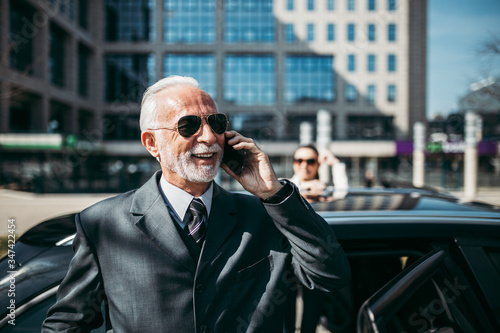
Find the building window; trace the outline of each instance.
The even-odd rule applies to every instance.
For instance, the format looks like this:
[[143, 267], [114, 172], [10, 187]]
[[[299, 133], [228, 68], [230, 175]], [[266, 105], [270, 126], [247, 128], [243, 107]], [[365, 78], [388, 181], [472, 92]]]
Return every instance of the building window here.
[[368, 72], [375, 72], [376, 70], [376, 56], [373, 54], [369, 54], [367, 57], [367, 68]]
[[396, 25], [394, 24], [388, 24], [388, 41], [395, 41], [396, 39]]
[[335, 8], [335, 0], [327, 0], [327, 10], [329, 11], [333, 11]]
[[375, 11], [376, 9], [376, 0], [368, 0], [368, 11]]
[[328, 24], [327, 27], [327, 40], [330, 41], [334, 41], [335, 39], [335, 25], [333, 24]]
[[155, 81], [155, 59], [153, 55], [143, 54], [109, 54], [105, 56], [105, 67], [106, 77], [105, 81], [106, 93], [106, 101], [110, 102], [117, 101], [126, 101], [139, 102], [145, 89]]
[[295, 42], [294, 25], [292, 24], [285, 24], [284, 28], [285, 40], [286, 42], [291, 43]]
[[121, 1], [111, 0], [105, 0], [105, 35], [107, 41], [150, 41], [154, 40], [155, 22], [154, 18], [155, 8], [155, 1], [149, 0], [125, 0]]
[[348, 11], [354, 11], [355, 9], [355, 0], [346, 0], [347, 2], [347, 7]]
[[88, 4], [87, 0], [79, 0], [78, 3], [78, 22], [80, 27], [84, 29], [88, 29]]
[[388, 84], [387, 95], [387, 101], [390, 102], [395, 102], [396, 100], [396, 86], [394, 84], [390, 84], [389, 86]]
[[389, 11], [395, 11], [396, 9], [396, 0], [387, 0], [388, 8]]
[[348, 57], [348, 68], [347, 68], [349, 72], [354, 72], [355, 70], [355, 55], [353, 54], [349, 54]]
[[348, 139], [354, 139], [371, 140], [375, 139], [382, 140], [393, 140], [395, 137], [395, 133], [393, 121], [393, 116], [380, 116], [358, 115], [349, 115], [347, 119], [348, 128], [347, 133]]
[[353, 23], [349, 24], [348, 25], [347, 37], [348, 41], [354, 41], [355, 39], [355, 24], [351, 24]]
[[52, 25], [50, 29], [49, 40], [50, 45], [49, 64], [49, 70], [50, 82], [58, 86], [64, 86], [65, 82], [65, 47], [66, 35], [62, 29], [54, 25]]
[[287, 10], [289, 11], [293, 11], [294, 9], [294, 0], [287, 0]]
[[329, 101], [333, 101], [335, 97], [334, 84], [333, 58], [329, 56], [319, 56], [312, 55], [308, 56], [287, 56], [285, 60], [285, 94], [284, 98], [286, 103], [294, 103], [308, 101], [320, 102]]
[[78, 91], [81, 96], [88, 96], [88, 85], [89, 79], [88, 81], [89, 70], [90, 50], [86, 47], [79, 43], [78, 48]]
[[25, 73], [26, 74], [32, 74], [33, 72], [34, 38], [25, 38], [27, 25], [32, 24], [32, 18], [34, 17], [35, 11], [32, 7], [27, 6], [18, 1], [11, 1], [10, 4], [11, 7], [10, 12], [10, 28], [9, 40], [10, 50], [9, 59], [10, 67], [14, 69]]
[[356, 102], [357, 98], [357, 90], [355, 86], [351, 84], [346, 84], [345, 91], [345, 98], [347, 102], [351, 103]]
[[373, 105], [375, 100], [375, 85], [371, 84], [367, 86], [366, 101], [368, 105]]
[[166, 77], [170, 75], [177, 75], [194, 77], [199, 83], [201, 88], [211, 95], [215, 100], [216, 96], [216, 63], [214, 55], [204, 54], [169, 54], [164, 57], [164, 68], [163, 77]]
[[307, 27], [307, 40], [310, 41], [314, 41], [314, 24], [308, 24]]
[[216, 7], [215, 0], [198, 1], [164, 0], [164, 14], [163, 25], [164, 29], [163, 36], [165, 42], [171, 44], [179, 43], [188, 44], [200, 43], [203, 44], [212, 44], [215, 42], [216, 18]]
[[367, 29], [368, 40], [371, 41], [375, 41], [376, 37], [376, 28], [375, 24], [368, 24]]
[[228, 43], [272, 43], [275, 39], [275, 19], [273, 13], [273, 0], [225, 0], [224, 14], [224, 41]]
[[136, 140], [141, 135], [141, 131], [139, 125], [139, 119], [140, 119], [138, 115], [128, 115], [125, 118], [123, 115], [109, 114], [103, 116], [103, 123], [107, 126], [104, 135], [104, 140]]
[[388, 55], [388, 71], [391, 72], [395, 72], [396, 70], [396, 55], [392, 54]]
[[313, 11], [314, 9], [314, 0], [307, 0], [307, 10], [309, 11]]
[[275, 103], [276, 97], [275, 61], [273, 56], [269, 55], [226, 55], [224, 62], [224, 101], [240, 105], [271, 105]]

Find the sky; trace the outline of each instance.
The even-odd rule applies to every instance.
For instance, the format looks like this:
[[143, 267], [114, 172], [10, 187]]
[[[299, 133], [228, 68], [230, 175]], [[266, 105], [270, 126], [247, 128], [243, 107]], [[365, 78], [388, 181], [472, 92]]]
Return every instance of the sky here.
[[427, 63], [427, 116], [431, 119], [437, 115], [446, 115], [457, 110], [458, 99], [469, 91], [469, 85], [486, 77], [493, 73], [500, 78], [500, 56], [494, 57], [479, 56], [478, 48], [493, 35], [500, 36], [500, 0], [428, 0]]

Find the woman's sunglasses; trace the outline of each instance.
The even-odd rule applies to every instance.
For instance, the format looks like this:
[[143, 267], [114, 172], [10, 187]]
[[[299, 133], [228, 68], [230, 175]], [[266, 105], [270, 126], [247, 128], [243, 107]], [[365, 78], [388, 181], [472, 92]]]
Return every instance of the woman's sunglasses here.
[[316, 159], [303, 159], [297, 158], [299, 159], [294, 159], [294, 162], [300, 165], [304, 162], [306, 162], [307, 165], [314, 165], [318, 162], [317, 161]]
[[189, 115], [179, 118], [177, 125], [173, 128], [164, 128], [148, 129], [151, 130], [159, 130], [164, 129], [177, 131], [181, 136], [186, 137], [190, 137], [194, 135], [198, 132], [200, 128], [202, 123], [202, 119], [206, 120], [212, 130], [217, 134], [223, 134], [227, 129], [229, 121], [226, 115], [221, 113], [212, 114], [203, 116], [193, 115]]

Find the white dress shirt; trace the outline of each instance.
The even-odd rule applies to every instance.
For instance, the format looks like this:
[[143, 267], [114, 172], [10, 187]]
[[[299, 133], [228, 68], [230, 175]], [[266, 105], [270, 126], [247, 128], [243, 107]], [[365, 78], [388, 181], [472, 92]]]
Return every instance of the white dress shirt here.
[[[167, 205], [176, 218], [176, 222], [177, 222], [183, 230], [187, 222], [183, 221], [188, 208], [194, 196], [175, 186], [166, 181], [162, 175], [160, 182], [160, 188], [163, 193]], [[213, 181], [208, 188], [199, 198], [204, 204], [207, 210], [207, 222], [210, 215], [210, 213], [213, 195]]]

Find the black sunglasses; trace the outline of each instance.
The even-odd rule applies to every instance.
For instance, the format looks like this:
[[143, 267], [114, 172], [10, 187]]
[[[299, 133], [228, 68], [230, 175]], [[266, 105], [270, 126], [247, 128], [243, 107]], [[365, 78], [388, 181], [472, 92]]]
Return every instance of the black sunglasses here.
[[226, 115], [221, 113], [212, 114], [203, 116], [193, 115], [189, 115], [179, 118], [177, 125], [173, 128], [164, 128], [148, 129], [151, 130], [159, 130], [164, 129], [177, 131], [181, 136], [186, 137], [190, 137], [194, 135], [198, 132], [200, 128], [202, 123], [202, 119], [206, 120], [212, 130], [217, 134], [223, 134], [227, 129], [229, 121]]
[[300, 165], [301, 164], [306, 161], [307, 165], [314, 165], [318, 162], [317, 161], [316, 159], [305, 159], [297, 158], [299, 159], [294, 159], [294, 162]]

